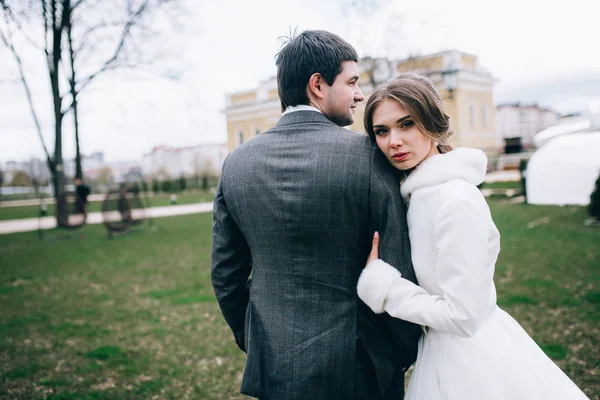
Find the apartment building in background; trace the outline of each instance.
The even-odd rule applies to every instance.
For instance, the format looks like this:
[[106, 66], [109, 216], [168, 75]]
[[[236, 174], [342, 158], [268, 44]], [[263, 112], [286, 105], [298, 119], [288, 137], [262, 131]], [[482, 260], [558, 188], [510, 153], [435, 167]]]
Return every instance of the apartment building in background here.
[[223, 163], [228, 152], [226, 144], [204, 144], [202, 145], [184, 147], [156, 146], [148, 153], [143, 155], [141, 166], [141, 172], [148, 179], [171, 179], [178, 178], [182, 176], [187, 177], [203, 176], [205, 174], [212, 176], [219, 176]]
[[[489, 72], [479, 66], [477, 57], [457, 50], [450, 50], [442, 52], [392, 61], [384, 58], [362, 58], [359, 63], [360, 80], [359, 84], [366, 98], [372, 93], [375, 86], [391, 77], [404, 72], [409, 72], [424, 76], [431, 80], [443, 98], [446, 112], [449, 116], [455, 132], [451, 140], [454, 145], [480, 148], [490, 154], [495, 154], [501, 150], [501, 141], [496, 130], [496, 109], [493, 99], [493, 87], [495, 80]], [[255, 89], [237, 92], [226, 95], [227, 149], [231, 151], [242, 143], [274, 126], [282, 114], [275, 77], [261, 82]], [[365, 132], [363, 122], [365, 100], [356, 108], [355, 121], [350, 128], [359, 132]]]
[[496, 126], [499, 136], [499, 146], [506, 150], [503, 152], [510, 153], [519, 152], [525, 150], [530, 150], [534, 148], [533, 138], [536, 134], [545, 129], [556, 124], [559, 119], [559, 114], [551, 110], [534, 104], [530, 105], [515, 103], [498, 105], [496, 109]]

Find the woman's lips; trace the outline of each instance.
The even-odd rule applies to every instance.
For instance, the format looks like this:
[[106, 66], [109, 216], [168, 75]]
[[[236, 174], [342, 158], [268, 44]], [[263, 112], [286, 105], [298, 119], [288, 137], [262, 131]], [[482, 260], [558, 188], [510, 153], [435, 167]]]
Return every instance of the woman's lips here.
[[402, 161], [406, 159], [408, 157], [409, 153], [397, 153], [392, 156], [392, 158], [396, 161]]

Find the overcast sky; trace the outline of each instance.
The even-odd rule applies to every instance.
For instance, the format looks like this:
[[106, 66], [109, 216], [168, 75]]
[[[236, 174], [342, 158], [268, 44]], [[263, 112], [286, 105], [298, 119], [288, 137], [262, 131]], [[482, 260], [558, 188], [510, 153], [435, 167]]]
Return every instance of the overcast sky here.
[[[348, 0], [306, 0], [272, 1], [221, 0], [208, 2], [189, 0], [183, 35], [171, 45], [176, 57], [173, 62], [176, 79], [160, 79], [147, 72], [123, 72], [108, 74], [98, 79], [81, 95], [81, 144], [83, 152], [104, 151], [107, 160], [139, 159], [155, 145], [185, 146], [209, 142], [214, 143], [226, 141], [226, 126], [223, 111], [226, 93], [251, 88], [275, 74], [274, 57], [281, 44], [279, 37], [295, 29], [325, 29], [337, 33], [355, 45], [361, 56], [366, 54], [404, 56], [411, 54], [425, 54], [452, 48], [477, 55], [482, 66], [491, 72], [498, 81], [495, 86], [495, 103], [513, 101], [536, 102], [564, 113], [580, 110], [588, 104], [600, 105], [600, 54], [597, 43], [600, 1], [574, 0], [554, 6], [543, 0], [507, 0], [503, 1], [457, 0], [383, 1], [379, 11], [366, 16], [344, 13]], [[27, 103], [10, 54], [0, 48], [0, 162], [44, 156]], [[27, 67], [31, 74], [36, 105], [42, 118], [46, 144], [52, 153], [54, 147], [49, 88], [44, 62], [36, 52], [27, 51]], [[74, 157], [74, 147], [71, 123], [68, 118], [64, 125], [64, 157]], [[170, 32], [165, 38], [174, 38]]]

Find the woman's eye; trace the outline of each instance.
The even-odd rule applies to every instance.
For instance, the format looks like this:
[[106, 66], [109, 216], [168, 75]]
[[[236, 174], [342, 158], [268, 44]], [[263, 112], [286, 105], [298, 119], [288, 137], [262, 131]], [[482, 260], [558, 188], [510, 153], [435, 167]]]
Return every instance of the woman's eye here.
[[401, 126], [403, 128], [409, 128], [413, 126], [414, 124], [414, 122], [412, 121], [408, 121], [404, 122]]
[[380, 129], [379, 130], [375, 130], [374, 133], [374, 134], [378, 136], [382, 135], [386, 133], [386, 130]]

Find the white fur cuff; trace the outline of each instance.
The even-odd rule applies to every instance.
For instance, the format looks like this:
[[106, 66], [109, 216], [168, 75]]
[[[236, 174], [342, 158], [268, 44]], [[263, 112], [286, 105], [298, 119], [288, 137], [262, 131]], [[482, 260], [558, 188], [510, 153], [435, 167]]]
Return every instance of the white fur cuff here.
[[361, 274], [357, 287], [359, 297], [376, 313], [383, 313], [387, 296], [389, 290], [397, 279], [401, 278], [400, 272], [390, 265], [379, 259], [369, 262]]

